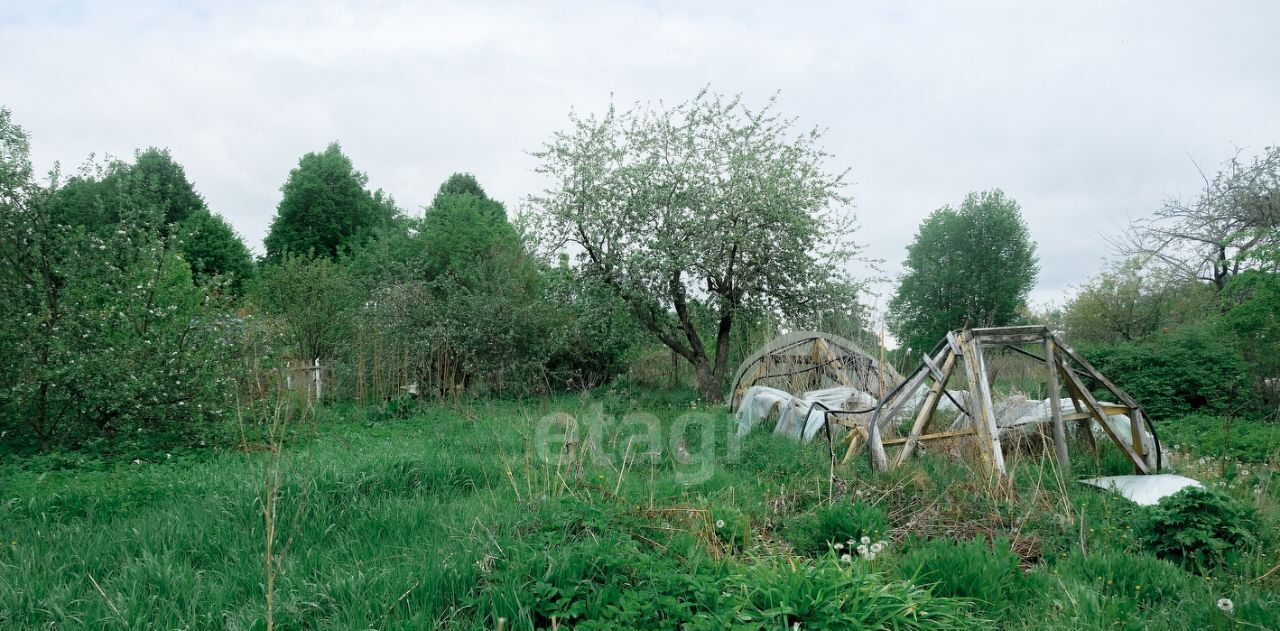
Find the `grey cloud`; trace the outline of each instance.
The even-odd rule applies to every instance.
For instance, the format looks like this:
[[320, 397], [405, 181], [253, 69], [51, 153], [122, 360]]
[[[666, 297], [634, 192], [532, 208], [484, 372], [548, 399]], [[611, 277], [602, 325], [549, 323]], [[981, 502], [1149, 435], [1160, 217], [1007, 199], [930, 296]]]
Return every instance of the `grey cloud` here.
[[1280, 141], [1280, 82], [1276, 82], [1280, 43], [1269, 30], [1280, 20], [1280, 4], [1243, 2], [1023, 3], [702, 3], [308, 2], [259, 3], [46, 3], [30, 1], [1, 9], [0, 99], [32, 133], [38, 162], [77, 164], [90, 152], [126, 155], [145, 145], [169, 146], [215, 210], [224, 214], [258, 247], [278, 199], [278, 188], [300, 155], [338, 139], [375, 186], [388, 190], [405, 208], [420, 208], [450, 172], [469, 170], [512, 209], [543, 185], [528, 154], [565, 123], [568, 110], [592, 111], [640, 100], [683, 101], [705, 84], [759, 103], [781, 89], [780, 109], [803, 124], [825, 127], [833, 168], [851, 167], [861, 240], [894, 276], [915, 229], [929, 211], [977, 189], [1002, 187], [1022, 204], [1041, 252], [1043, 272], [1034, 299], [1060, 301], [1068, 288], [1096, 271], [1109, 252], [1101, 236], [1154, 209], [1166, 195], [1194, 194], [1198, 178], [1189, 156], [1209, 165], [1230, 156], [1233, 144], [1258, 147]]

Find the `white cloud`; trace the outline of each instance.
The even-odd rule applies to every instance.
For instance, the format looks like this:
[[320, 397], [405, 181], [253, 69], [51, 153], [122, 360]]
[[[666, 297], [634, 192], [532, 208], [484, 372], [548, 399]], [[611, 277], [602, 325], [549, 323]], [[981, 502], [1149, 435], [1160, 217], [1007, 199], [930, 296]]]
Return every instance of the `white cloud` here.
[[453, 171], [468, 170], [511, 208], [542, 185], [527, 154], [565, 123], [568, 110], [598, 111], [610, 101], [684, 100], [705, 84], [758, 103], [780, 88], [782, 111], [829, 130], [826, 143], [838, 168], [851, 167], [863, 243], [894, 273], [919, 222], [936, 206], [958, 203], [968, 191], [1001, 186], [1021, 203], [1041, 251], [1043, 273], [1034, 298], [1051, 301], [1098, 269], [1109, 251], [1100, 236], [1155, 208], [1165, 195], [1194, 192], [1197, 177], [1188, 156], [1209, 164], [1229, 156], [1233, 144], [1258, 147], [1280, 141], [1280, 84], [1274, 80], [1280, 44], [1270, 31], [1280, 16], [1280, 4], [1243, 2], [1023, 3], [1018, 2], [916, 3], [522, 3], [510, 2], [50, 3], [31, 1], [0, 7], [0, 99], [32, 133], [37, 161], [76, 164], [91, 152], [125, 155], [148, 145], [169, 146], [206, 198], [257, 247], [266, 232], [282, 183], [300, 155], [337, 139], [371, 180], [411, 210], [428, 202], [439, 183]]

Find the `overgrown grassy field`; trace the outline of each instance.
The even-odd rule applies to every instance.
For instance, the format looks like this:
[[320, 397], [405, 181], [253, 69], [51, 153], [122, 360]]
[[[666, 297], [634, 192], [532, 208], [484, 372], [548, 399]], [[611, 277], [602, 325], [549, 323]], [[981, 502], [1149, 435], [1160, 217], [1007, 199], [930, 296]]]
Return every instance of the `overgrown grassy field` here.
[[[294, 418], [278, 449], [253, 422], [241, 447], [85, 461], [46, 457], [9, 461], [0, 472], [0, 628], [255, 629], [687, 628], [691, 629], [1004, 628], [1280, 628], [1280, 575], [1258, 579], [1275, 566], [1280, 478], [1268, 463], [1237, 465], [1175, 455], [1173, 466], [1209, 482], [1215, 498], [1247, 521], [1238, 533], [1216, 531], [1212, 518], [1185, 528], [1144, 508], [1069, 480], [1077, 475], [1117, 472], [1117, 458], [1075, 454], [1076, 471], [1061, 474], [1036, 453], [1015, 455], [1010, 484], [998, 485], [954, 459], [935, 453], [891, 473], [873, 474], [860, 464], [837, 468], [833, 481], [825, 443], [802, 446], [761, 431], [732, 441], [733, 422], [722, 408], [702, 408], [688, 399], [609, 392], [529, 403], [467, 402], [362, 408], [333, 405], [310, 417]], [[1173, 552], [1149, 541], [1157, 527], [1210, 541]]]

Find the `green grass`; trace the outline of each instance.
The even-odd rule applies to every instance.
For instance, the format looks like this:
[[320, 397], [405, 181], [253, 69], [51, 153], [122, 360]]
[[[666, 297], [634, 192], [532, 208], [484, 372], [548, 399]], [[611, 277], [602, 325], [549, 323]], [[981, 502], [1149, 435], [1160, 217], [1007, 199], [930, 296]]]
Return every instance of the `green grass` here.
[[[271, 621], [280, 629], [474, 629], [579, 628], [821, 628], [1080, 628], [1124, 620], [1149, 628], [1187, 628], [1178, 622], [1225, 623], [1212, 601], [1220, 596], [1236, 598], [1236, 618], [1267, 628], [1280, 627], [1276, 580], [1252, 581], [1278, 559], [1267, 550], [1247, 551], [1238, 567], [1166, 580], [1152, 596], [1118, 598], [1115, 584], [1129, 585], [1171, 565], [1146, 556], [1131, 528], [1137, 518], [1124, 501], [1072, 483], [1059, 483], [1046, 459], [1029, 457], [1014, 462], [1012, 488], [1000, 491], [962, 465], [932, 455], [896, 471], [874, 475], [857, 463], [829, 481], [825, 444], [801, 445], [758, 431], [733, 444], [732, 422], [721, 409], [692, 408], [689, 396], [606, 391], [533, 403], [480, 402], [416, 406], [407, 419], [377, 407], [331, 406], [313, 423], [299, 423], [279, 457], [261, 447], [262, 427], [250, 427], [250, 451], [213, 447], [169, 456], [156, 449], [110, 458], [65, 454], [7, 459], [0, 471], [0, 629], [62, 628], [193, 629], [264, 629], [267, 623], [266, 506], [274, 506]], [[977, 566], [1000, 567], [1000, 573], [968, 592], [929, 573], [988, 554], [980, 542], [953, 549], [942, 542], [980, 539], [1006, 545]], [[820, 550], [828, 532], [850, 537], [864, 521], [886, 530], [886, 551], [873, 560], [840, 558], [850, 550]], [[598, 438], [599, 450], [561, 444], [562, 425], [540, 433], [538, 421], [553, 412], [603, 420], [593, 428], [579, 425], [577, 436]], [[1263, 522], [1274, 515], [1274, 486], [1254, 498]], [[532, 448], [545, 433], [552, 441], [545, 461]], [[694, 414], [680, 441], [669, 437]], [[1086, 574], [1116, 573], [1109, 584]], [[1079, 551], [1082, 535], [1091, 555]]]

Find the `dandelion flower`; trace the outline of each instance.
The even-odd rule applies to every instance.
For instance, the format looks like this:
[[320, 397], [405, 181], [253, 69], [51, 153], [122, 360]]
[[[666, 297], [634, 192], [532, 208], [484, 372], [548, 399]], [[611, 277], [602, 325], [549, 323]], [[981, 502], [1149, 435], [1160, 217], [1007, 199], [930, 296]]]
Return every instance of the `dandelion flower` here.
[[1227, 598], [1219, 598], [1216, 603], [1217, 607], [1227, 615], [1232, 615], [1234, 611], [1234, 606], [1233, 601]]
[[834, 549], [837, 550], [843, 550], [845, 546], [843, 543], [835, 543], [834, 545]]
[[847, 554], [843, 554], [840, 558], [841, 561], [847, 563], [851, 563], [852, 559], [851, 555]]
[[871, 542], [870, 538], [867, 536], [862, 536], [859, 542], [865, 545], [870, 544]]
[[722, 529], [726, 526], [724, 520], [717, 520], [715, 523], [715, 527], [718, 529]]

